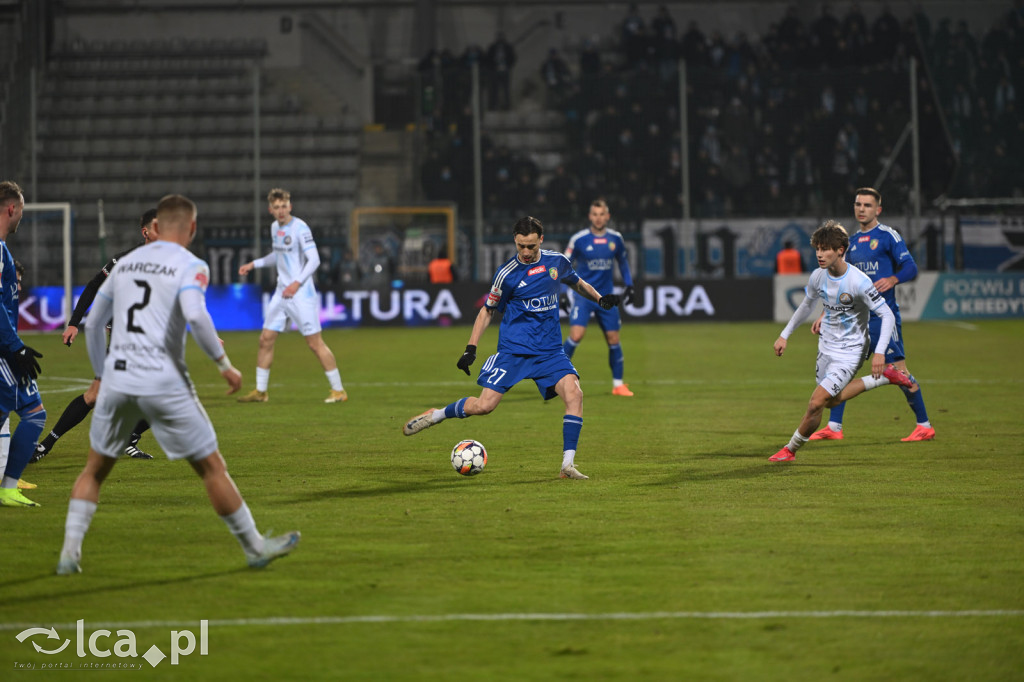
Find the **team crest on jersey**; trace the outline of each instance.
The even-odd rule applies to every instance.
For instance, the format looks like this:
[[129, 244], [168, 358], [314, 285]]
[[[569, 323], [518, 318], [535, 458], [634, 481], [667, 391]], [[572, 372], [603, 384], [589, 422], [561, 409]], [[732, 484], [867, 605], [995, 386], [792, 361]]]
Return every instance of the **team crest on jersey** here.
[[549, 274], [552, 279], [557, 281], [558, 277], [558, 270], [556, 267], [552, 267], [547, 270]]
[[870, 243], [869, 244], [869, 248], [872, 250], [876, 250], [878, 247], [879, 243], [878, 239], [871, 239]]
[[613, 252], [616, 250], [616, 244], [613, 242], [609, 244], [609, 250]]
[[291, 245], [292, 240], [291, 236], [285, 236], [284, 240], [284, 244], [287, 246]]
[[838, 299], [841, 304], [846, 305], [851, 305], [853, 301], [853, 296], [849, 293], [845, 292], [840, 294]]
[[545, 271], [545, 266], [541, 265], [532, 268], [527, 271], [527, 276], [531, 276]]

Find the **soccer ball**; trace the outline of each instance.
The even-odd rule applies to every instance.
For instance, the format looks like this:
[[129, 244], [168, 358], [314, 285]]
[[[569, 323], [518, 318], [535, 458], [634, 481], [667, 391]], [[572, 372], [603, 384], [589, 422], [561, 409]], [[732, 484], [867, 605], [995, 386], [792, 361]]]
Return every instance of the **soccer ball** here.
[[483, 444], [472, 439], [460, 441], [451, 451], [451, 464], [457, 473], [467, 476], [476, 475], [482, 471], [487, 461], [487, 453]]

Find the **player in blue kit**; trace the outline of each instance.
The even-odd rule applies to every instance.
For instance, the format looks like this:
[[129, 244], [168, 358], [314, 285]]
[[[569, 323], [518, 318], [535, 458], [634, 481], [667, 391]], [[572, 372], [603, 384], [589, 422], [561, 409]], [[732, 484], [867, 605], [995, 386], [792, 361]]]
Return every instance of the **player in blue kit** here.
[[[912, 280], [917, 276], [917, 266], [904, 241], [896, 230], [879, 222], [878, 217], [882, 210], [880, 193], [872, 188], [861, 188], [856, 191], [854, 208], [856, 221], [860, 224], [860, 230], [850, 238], [850, 246], [845, 259], [868, 275], [894, 314], [896, 322], [885, 356], [885, 364], [892, 364], [903, 373], [909, 375], [906, 365], [900, 313], [895, 297], [895, 285]], [[932, 440], [935, 436], [935, 430], [930, 423], [920, 387], [915, 378], [911, 375], [911, 387], [901, 387], [916, 418], [916, 426], [912, 433], [901, 440], [905, 442]], [[845, 402], [831, 408], [828, 425], [811, 436], [811, 440], [843, 440], [842, 424]], [[870, 324], [871, 344], [877, 343], [881, 323], [873, 317]], [[819, 333], [820, 318], [811, 329], [815, 333]]]
[[481, 368], [477, 382], [483, 388], [479, 397], [464, 397], [441, 409], [430, 409], [408, 421], [403, 428], [404, 435], [411, 436], [447, 419], [489, 414], [496, 408], [507, 391], [523, 379], [533, 379], [545, 401], [560, 395], [565, 405], [563, 424], [563, 454], [560, 477], [580, 480], [589, 478], [575, 468], [574, 459], [582, 427], [582, 396], [577, 371], [562, 349], [558, 301], [560, 284], [564, 284], [607, 310], [619, 305], [620, 297], [612, 294], [602, 296], [574, 271], [568, 259], [560, 253], [541, 249], [544, 227], [535, 217], [524, 217], [514, 224], [513, 233], [517, 255], [502, 265], [495, 274], [490, 292], [474, 323], [468, 345], [456, 365], [467, 374], [476, 357], [477, 344], [496, 310], [502, 312], [496, 353], [488, 358]]
[[[617, 263], [624, 283], [623, 303], [629, 303], [633, 296], [633, 282], [626, 254], [625, 243], [620, 233], [608, 227], [610, 216], [608, 205], [604, 200], [598, 199], [591, 203], [589, 215], [591, 226], [574, 234], [571, 238], [565, 253], [579, 275], [592, 285], [601, 294], [612, 294], [614, 289], [614, 264]], [[607, 311], [587, 300], [576, 297], [569, 312], [570, 322], [569, 334], [563, 346], [566, 355], [571, 359], [576, 349], [583, 339], [591, 316], [596, 318], [605, 335], [609, 351], [609, 359], [613, 380], [613, 395], [634, 396], [623, 380], [624, 372], [624, 358], [620, 343], [621, 316], [617, 306]]]
[[6, 244], [7, 238], [17, 232], [24, 210], [24, 196], [20, 187], [12, 181], [2, 181], [0, 185], [0, 424], [11, 411], [19, 415], [20, 421], [11, 438], [9, 455], [0, 485], [0, 507], [28, 508], [41, 506], [23, 495], [18, 488], [18, 481], [32, 454], [34, 446], [45, 424], [46, 416], [36, 381], [40, 368], [38, 360], [42, 355], [23, 343], [16, 330], [19, 313], [19, 286], [13, 257]]

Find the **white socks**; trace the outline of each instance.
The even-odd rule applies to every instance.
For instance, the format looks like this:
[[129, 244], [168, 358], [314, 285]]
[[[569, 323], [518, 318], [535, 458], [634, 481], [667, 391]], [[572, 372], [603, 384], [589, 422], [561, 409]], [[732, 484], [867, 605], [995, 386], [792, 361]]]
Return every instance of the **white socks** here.
[[865, 387], [865, 391], [871, 390], [875, 388], [889, 384], [890, 382], [887, 378], [883, 377], [876, 379], [869, 375], [861, 378]]
[[790, 451], [794, 453], [801, 447], [809, 441], [809, 437], [805, 437], [800, 434], [799, 431], [795, 431], [787, 446]]
[[0, 473], [5, 470], [8, 459], [11, 439], [10, 430], [10, 422], [8, 417], [0, 430]]
[[574, 459], [576, 452], [575, 450], [565, 450], [563, 453], [562, 470], [568, 467], [574, 465]]
[[65, 536], [61, 556], [71, 558], [77, 561], [81, 558], [81, 550], [84, 537], [87, 532], [94, 514], [97, 508], [97, 503], [85, 500], [72, 498], [69, 502], [65, 526]]
[[325, 372], [327, 378], [333, 391], [340, 391], [344, 390], [340, 376], [340, 372], [337, 367], [333, 370]]
[[270, 369], [264, 369], [257, 367], [256, 372], [256, 389], [261, 392], [266, 392], [269, 384]]
[[233, 513], [221, 516], [231, 532], [238, 540], [247, 556], [251, 557], [258, 556], [264, 551], [264, 539], [257, 529], [251, 512], [243, 500], [241, 507]]

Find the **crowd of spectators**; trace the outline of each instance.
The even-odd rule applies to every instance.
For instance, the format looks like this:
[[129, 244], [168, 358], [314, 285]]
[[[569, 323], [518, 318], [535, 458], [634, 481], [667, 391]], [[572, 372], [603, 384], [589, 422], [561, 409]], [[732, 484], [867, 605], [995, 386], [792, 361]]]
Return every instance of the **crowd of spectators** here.
[[[884, 3], [871, 22], [854, 3], [844, 17], [836, 17], [825, 3], [816, 17], [803, 17], [794, 4], [761, 36], [738, 33], [728, 38], [713, 27], [706, 32], [694, 20], [681, 32], [664, 5], [647, 20], [633, 3], [619, 24], [618, 35], [585, 40], [575, 52], [576, 68], [553, 48], [539, 69], [548, 107], [564, 113], [567, 146], [562, 166], [541, 175], [526, 148], [510, 150], [484, 141], [483, 176], [485, 211], [490, 215], [528, 211], [549, 218], [577, 220], [593, 197], [605, 196], [619, 220], [680, 216], [682, 191], [678, 63], [686, 63], [692, 213], [696, 218], [845, 213], [854, 187], [873, 184], [884, 174], [883, 190], [891, 210], [908, 199], [912, 177], [910, 139], [893, 153], [910, 120], [909, 58], [916, 58], [924, 204], [945, 193], [957, 196], [1008, 196], [1024, 187], [1024, 124], [1016, 112], [1016, 91], [1024, 86], [1024, 9], [1018, 0], [1013, 8], [976, 41], [965, 21], [938, 20], [936, 28], [921, 10], [898, 20]], [[424, 82], [449, 91], [423, 104], [432, 143], [421, 173], [426, 198], [458, 201], [466, 210], [472, 206], [471, 111], [466, 94], [467, 64], [480, 62], [489, 108], [507, 108], [510, 98], [493, 94], [509, 83], [492, 77], [491, 49], [469, 48], [460, 58], [434, 52], [420, 64]]]

